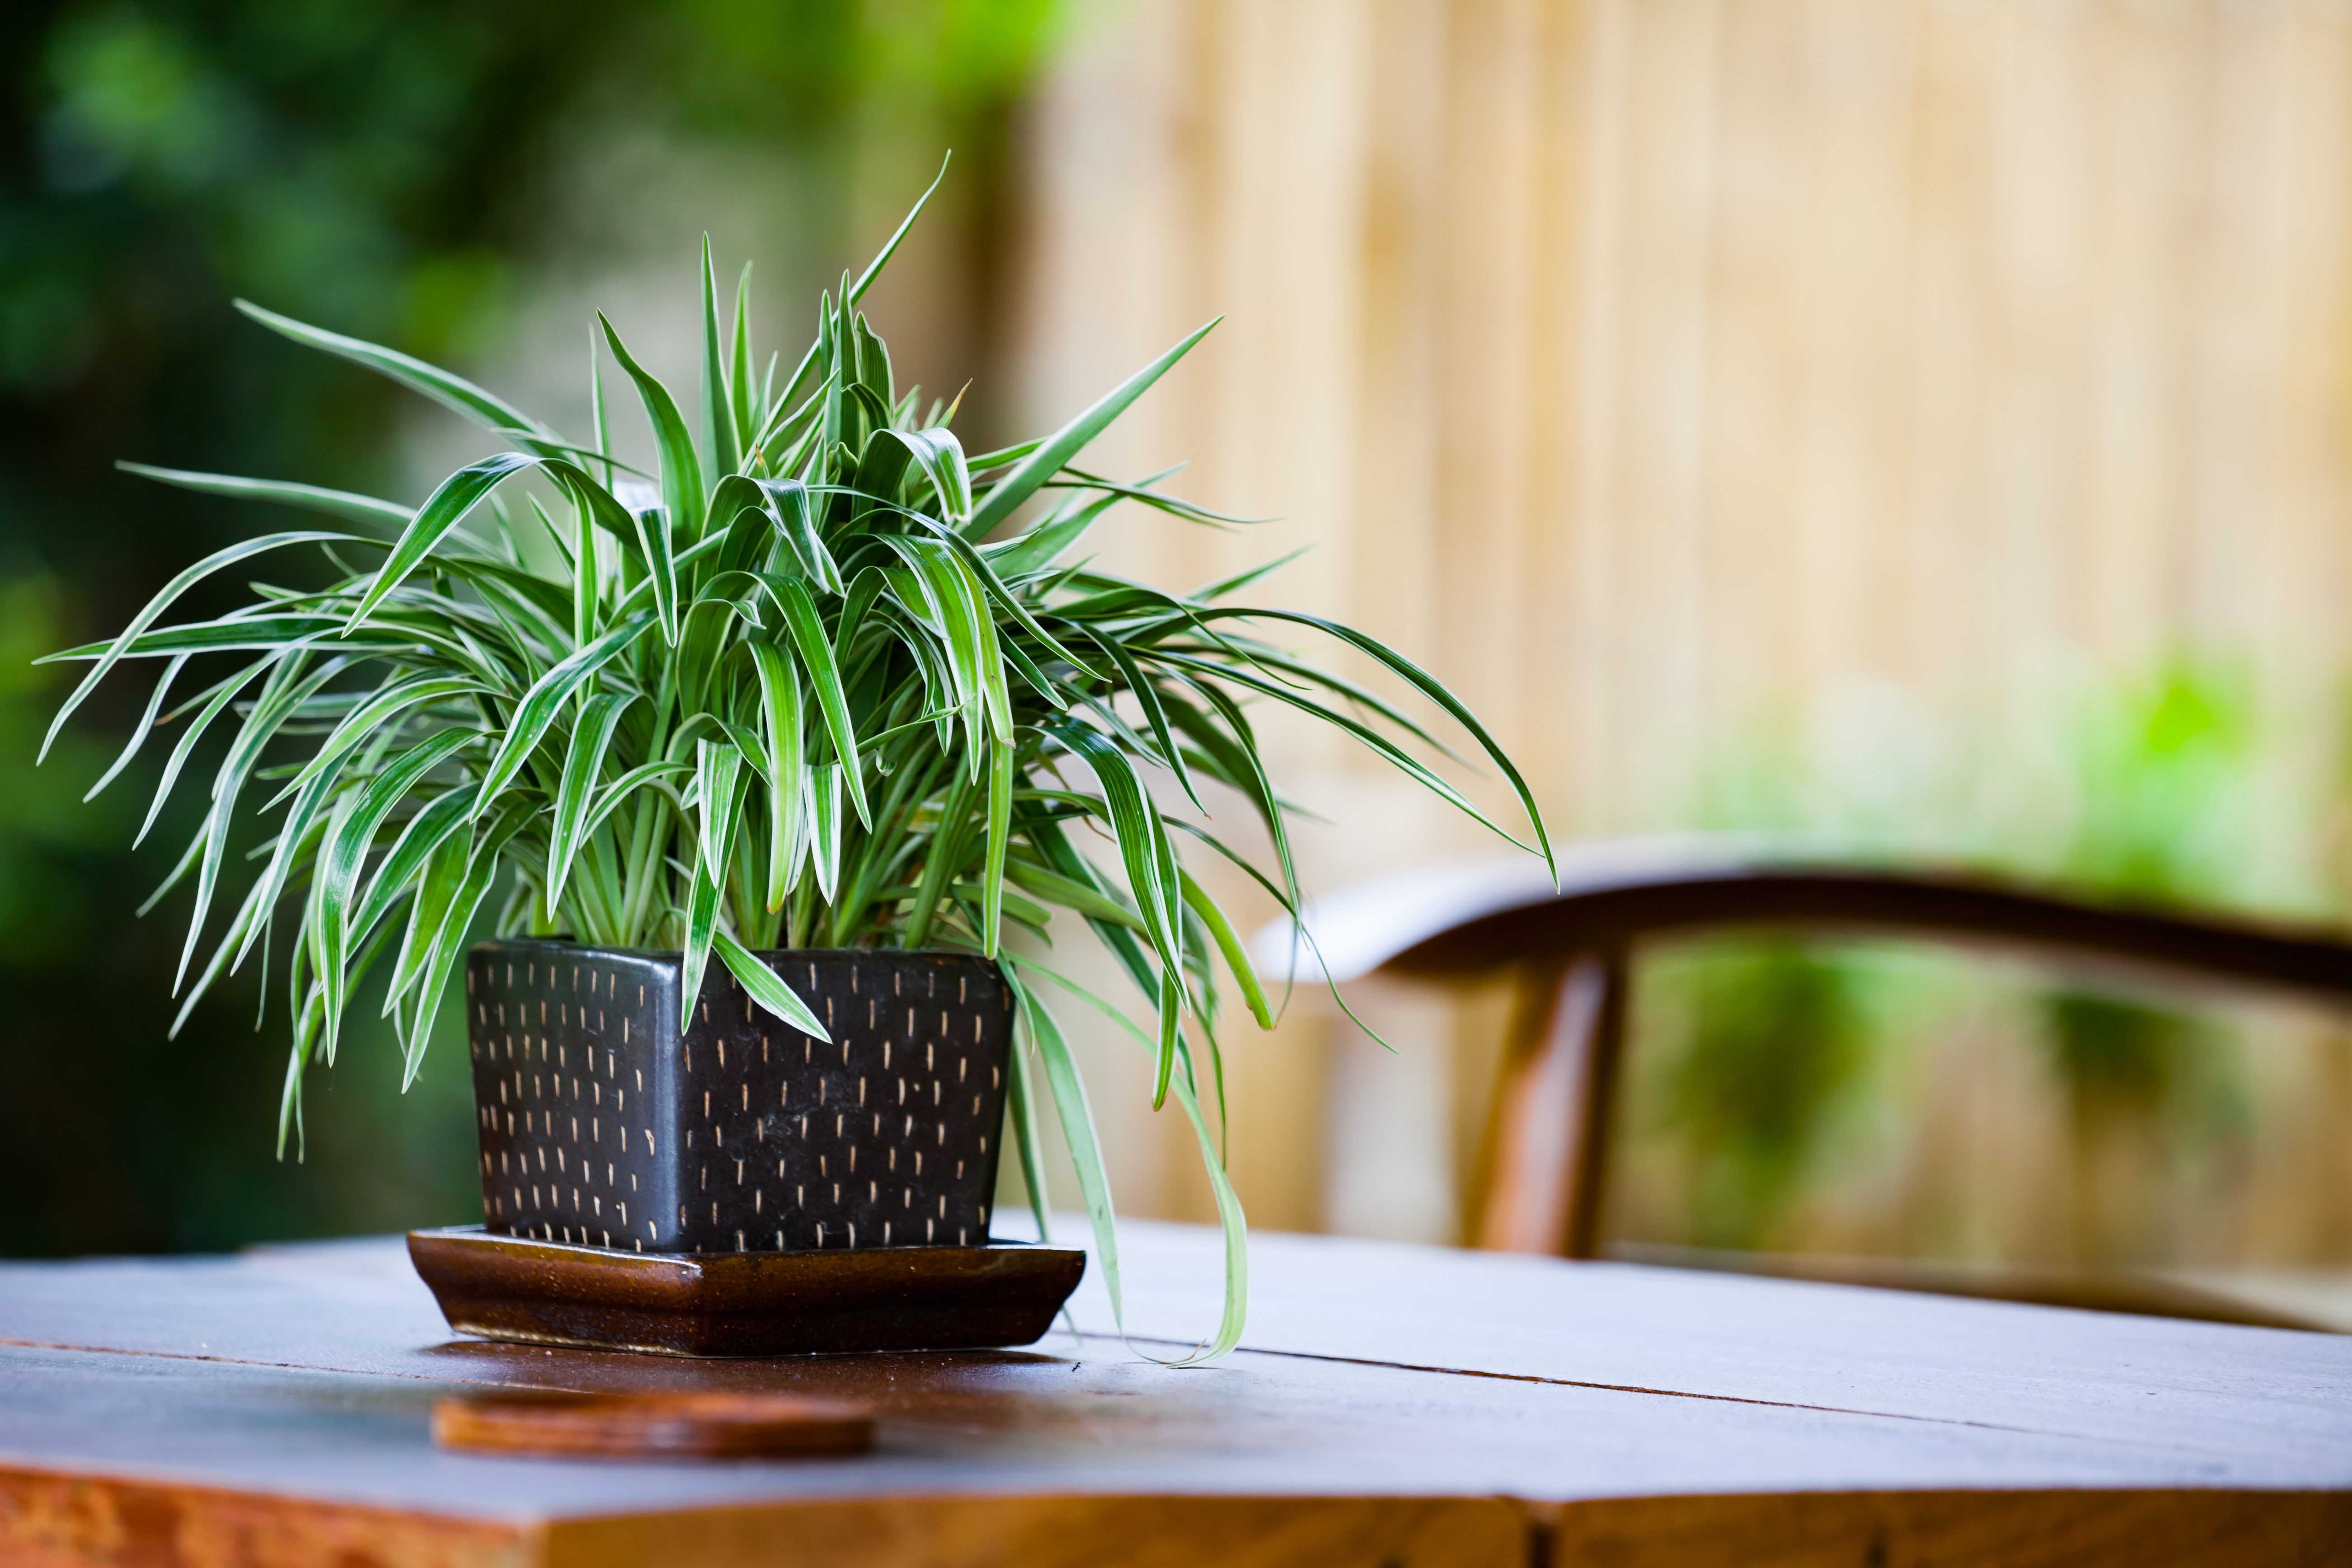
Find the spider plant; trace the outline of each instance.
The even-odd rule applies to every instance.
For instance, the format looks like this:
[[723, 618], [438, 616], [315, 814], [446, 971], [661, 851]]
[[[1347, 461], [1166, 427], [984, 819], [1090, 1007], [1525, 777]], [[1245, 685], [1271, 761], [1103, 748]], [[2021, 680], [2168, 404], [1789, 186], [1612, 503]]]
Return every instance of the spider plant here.
[[[1201, 523], [1239, 521], [1076, 466], [1083, 448], [1214, 326], [1198, 329], [1050, 436], [968, 458], [943, 407], [896, 384], [887, 351], [857, 307], [922, 207], [920, 201], [868, 268], [822, 298], [814, 340], [792, 364], [755, 356], [742, 282], [727, 323], [705, 240], [698, 423], [599, 316], [591, 346], [618, 363], [650, 423], [657, 468], [644, 475], [611, 454], [602, 374], [591, 369], [593, 435], [584, 446], [446, 370], [239, 302], [256, 322], [398, 381], [495, 435], [504, 448], [450, 474], [419, 507], [295, 483], [123, 466], [169, 485], [324, 512], [338, 527], [268, 533], [218, 551], [173, 577], [118, 637], [52, 656], [91, 663], [49, 735], [126, 659], [162, 660], [162, 673], [105, 787], [163, 724], [178, 728], [146, 826], [151, 828], [205, 733], [234, 714], [196, 833], [148, 906], [193, 880], [181, 1016], [293, 919], [283, 942], [293, 1032], [278, 1134], [299, 1130], [304, 1067], [334, 1060], [341, 1025], [363, 975], [387, 969], [383, 997], [412, 1078], [467, 938], [487, 909], [497, 931], [682, 952], [688, 1005], [714, 955], [762, 1007], [818, 1037], [824, 1027], [755, 951], [802, 946], [953, 947], [999, 958], [1019, 1006], [1010, 1113], [1031, 1194], [1040, 1195], [1038, 1111], [1049, 1101], [1073, 1153], [1114, 1301], [1118, 1284], [1109, 1196], [1087, 1100], [1063, 1032], [1035, 988], [1070, 984], [1033, 956], [1057, 909], [1084, 920], [1144, 994], [1156, 1026], [1128, 1026], [1156, 1058], [1155, 1108], [1172, 1098], [1195, 1131], [1227, 1231], [1227, 1310], [1205, 1356], [1235, 1342], [1245, 1290], [1242, 1218], [1201, 1098], [1223, 1099], [1214, 952], [1261, 1027], [1273, 1013], [1232, 922], [1178, 854], [1180, 838], [1250, 866], [1205, 826], [1204, 783], [1244, 801], [1271, 843], [1272, 871], [1250, 873], [1294, 919], [1300, 903], [1282, 803], [1266, 775], [1250, 708], [1265, 703], [1334, 725], [1465, 812], [1487, 818], [1407, 746], [1438, 743], [1400, 707], [1263, 635], [1269, 626], [1326, 636], [1370, 658], [1460, 724], [1508, 781], [1549, 854], [1531, 795], [1500, 746], [1438, 680], [1370, 637], [1306, 614], [1227, 603], [1257, 572], [1179, 595], [1094, 570], [1081, 547], [1122, 504]], [[211, 574], [295, 546], [321, 550], [339, 576], [324, 589], [254, 584], [254, 603], [205, 622], [159, 625], [173, 602]], [[227, 903], [233, 825], [244, 812], [278, 813], [241, 899]], [[182, 695], [189, 670], [226, 661], [216, 679]], [[1003, 948], [1008, 924], [1039, 942]]]

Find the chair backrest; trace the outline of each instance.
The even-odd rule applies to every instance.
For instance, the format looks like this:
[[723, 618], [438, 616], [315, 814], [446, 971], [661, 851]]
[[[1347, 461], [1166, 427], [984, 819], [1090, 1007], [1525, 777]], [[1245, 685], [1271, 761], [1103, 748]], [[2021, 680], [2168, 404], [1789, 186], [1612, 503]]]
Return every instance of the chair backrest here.
[[2106, 903], [1967, 873], [1810, 860], [1749, 839], [1627, 840], [1564, 855], [1559, 886], [1531, 885], [1525, 865], [1449, 868], [1368, 882], [1320, 901], [1307, 918], [1325, 965], [1337, 979], [1372, 972], [1444, 981], [1515, 972], [1517, 1001], [1471, 1201], [1475, 1246], [1589, 1258], [1595, 1256], [1616, 1082], [1626, 1034], [1629, 963], [1643, 942], [1740, 927], [1892, 935], [2034, 952], [2078, 968], [2108, 969], [2159, 980], [2280, 991], [2352, 1005], [2352, 945], [2340, 933]]

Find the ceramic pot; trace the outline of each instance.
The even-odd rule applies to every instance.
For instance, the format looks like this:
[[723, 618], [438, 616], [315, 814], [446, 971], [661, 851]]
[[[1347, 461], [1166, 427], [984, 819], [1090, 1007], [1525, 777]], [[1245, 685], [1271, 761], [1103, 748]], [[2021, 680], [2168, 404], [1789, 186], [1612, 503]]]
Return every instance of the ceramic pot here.
[[1010, 994], [994, 963], [971, 954], [879, 950], [796, 950], [759, 955], [826, 1022], [830, 1041], [803, 1034], [759, 1008], [716, 958], [709, 963], [688, 1027], [679, 1029], [680, 955], [541, 941], [494, 941], [468, 953], [466, 993], [487, 1232], [644, 1253], [685, 1254], [985, 1246], [1001, 1146], [1010, 1028]]

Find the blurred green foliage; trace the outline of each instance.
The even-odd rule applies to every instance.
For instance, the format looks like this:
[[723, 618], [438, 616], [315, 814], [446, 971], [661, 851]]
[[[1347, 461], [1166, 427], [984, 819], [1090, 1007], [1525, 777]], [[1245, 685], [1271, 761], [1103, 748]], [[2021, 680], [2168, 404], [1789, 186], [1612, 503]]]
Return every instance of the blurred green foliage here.
[[[236, 508], [150, 487], [112, 471], [117, 458], [378, 490], [391, 487], [394, 388], [273, 339], [229, 310], [236, 296], [460, 366], [495, 342], [531, 288], [533, 264], [587, 127], [740, 145], [813, 173], [750, 202], [790, 201], [814, 256], [850, 255], [856, 138], [878, 104], [927, 145], [908, 150], [927, 175], [943, 145], [1003, 146], [1008, 109], [1060, 26], [1054, 0], [18, 0], [0, 18], [0, 1030], [11, 1092], [0, 1099], [0, 1254], [219, 1247], [252, 1239], [465, 1219], [475, 1206], [461, 1049], [436, 1049], [410, 1104], [396, 1105], [397, 1057], [362, 1041], [313, 1094], [309, 1168], [271, 1161], [278, 1051], [251, 1037], [252, 985], [207, 1004], [176, 1043], [165, 1042], [175, 944], [165, 924], [130, 917], [166, 870], [152, 846], [181, 841], [192, 825], [165, 819], [141, 855], [129, 847], [147, 791], [137, 772], [90, 807], [78, 804], [130, 718], [120, 706], [92, 713], [37, 772], [30, 762], [58, 691], [30, 657], [121, 624], [173, 570], [250, 528]], [[224, 603], [199, 594], [186, 612], [214, 614]]]
[[1796, 939], [1758, 938], [1706, 944], [1665, 960], [1643, 985], [1644, 1011], [1664, 1005], [1677, 1038], [1665, 1053], [1659, 1111], [1667, 1134], [1682, 1147], [1686, 1242], [1709, 1247], [1754, 1247], [1770, 1243], [1832, 1119], [1865, 1065], [1866, 1026], [1852, 964]]
[[[2053, 680], [2032, 710], [1971, 734], [1937, 722], [1886, 691], [1851, 693], [1842, 710], [1758, 729], [1708, 760], [1693, 816], [1706, 826], [1811, 837], [1833, 853], [1912, 864], [1965, 864], [2123, 902], [2208, 910], [2274, 904], [2294, 896], [2263, 885], [2258, 828], [2295, 837], [2294, 826], [2258, 814], [2264, 747], [2245, 680], [2225, 664], [2175, 659], [2135, 677]], [[1646, 1137], [1680, 1168], [1681, 1241], [1728, 1248], [1784, 1246], [1795, 1209], [1843, 1122], [1865, 1122], [1891, 1052], [1905, 1050], [1950, 983], [1941, 965], [1906, 963], [1884, 945], [1735, 935], [1688, 944], [1652, 966], [1637, 1010], [1654, 1065], [1636, 1060]], [[2082, 1261], [2122, 1261], [2155, 1229], [2138, 1211], [2163, 1194], [2135, 1192], [2106, 1156], [2110, 1143], [2137, 1138], [2173, 1156], [2229, 1150], [2251, 1132], [2231, 1034], [2221, 1024], [2113, 992], [2062, 984], [2040, 995], [2038, 1034], [2074, 1138], [2073, 1250]]]

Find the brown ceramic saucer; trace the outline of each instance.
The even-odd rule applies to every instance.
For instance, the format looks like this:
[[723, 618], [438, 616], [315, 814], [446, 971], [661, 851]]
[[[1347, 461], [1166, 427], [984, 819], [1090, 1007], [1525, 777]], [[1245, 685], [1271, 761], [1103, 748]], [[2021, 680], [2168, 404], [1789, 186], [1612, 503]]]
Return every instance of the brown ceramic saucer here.
[[873, 1445], [873, 1417], [862, 1405], [782, 1395], [713, 1394], [596, 1395], [580, 1394], [512, 1392], [441, 1399], [433, 1409], [433, 1436], [444, 1447], [478, 1452], [579, 1457], [734, 1458], [835, 1456], [864, 1452]]
[[1032, 1343], [1043, 1335], [1083, 1274], [1086, 1256], [1078, 1251], [1004, 1243], [978, 1247], [929, 1247], [669, 1256], [498, 1236], [467, 1226], [410, 1232], [409, 1256], [455, 1331], [482, 1337], [543, 1344], [702, 1356], [1005, 1347]]

